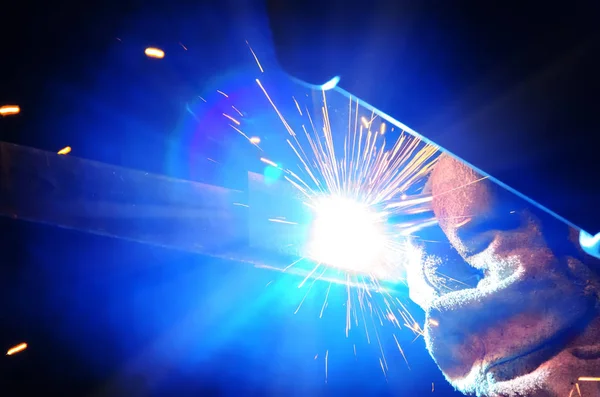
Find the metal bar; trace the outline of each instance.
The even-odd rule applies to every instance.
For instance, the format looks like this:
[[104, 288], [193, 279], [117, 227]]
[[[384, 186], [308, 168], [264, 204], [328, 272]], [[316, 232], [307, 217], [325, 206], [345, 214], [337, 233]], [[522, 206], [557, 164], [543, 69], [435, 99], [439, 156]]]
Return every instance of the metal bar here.
[[[298, 190], [283, 182], [267, 182], [260, 174], [248, 173], [248, 192], [239, 191], [202, 183], [177, 179], [69, 156], [59, 155], [31, 148], [0, 142], [0, 216], [34, 222], [153, 245], [193, 252], [270, 270], [281, 271], [305, 277], [313, 266], [288, 266], [302, 256], [302, 245], [308, 231], [309, 213]], [[325, 278], [330, 282], [344, 282], [334, 278]]]
[[240, 205], [247, 201], [247, 193], [206, 184], [170, 178], [163, 176], [82, 159], [71, 156], [63, 156], [31, 148], [0, 142], [0, 215], [98, 234], [207, 254], [221, 253], [248, 246], [248, 207]]

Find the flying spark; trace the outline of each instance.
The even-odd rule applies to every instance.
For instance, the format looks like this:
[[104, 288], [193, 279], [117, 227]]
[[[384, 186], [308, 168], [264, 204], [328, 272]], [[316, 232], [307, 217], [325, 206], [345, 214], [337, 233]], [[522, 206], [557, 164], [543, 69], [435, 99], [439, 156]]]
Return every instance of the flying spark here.
[[262, 162], [274, 167], [278, 167], [277, 163], [274, 162], [266, 158], [262, 158], [260, 159]]
[[[431, 207], [431, 196], [421, 192], [422, 184], [436, 163], [438, 148], [402, 131], [396, 133], [374, 112], [361, 105], [358, 99], [341, 94], [337, 89], [319, 91], [315, 108], [304, 105], [304, 96], [292, 96], [290, 104], [294, 112], [294, 122], [286, 117], [261, 81], [257, 78], [255, 82], [278, 117], [287, 134], [286, 144], [297, 160], [293, 168], [286, 168], [266, 157], [260, 157], [260, 162], [281, 170], [284, 180], [294, 188], [312, 215], [312, 222], [308, 225], [309, 237], [296, 248], [304, 255], [284, 268], [263, 267], [305, 276], [298, 285], [305, 293], [294, 313], [298, 313], [316, 282], [329, 283], [318, 315], [321, 319], [329, 306], [334, 284], [342, 284], [345, 290], [345, 335], [355, 332], [362, 333], [368, 343], [377, 342], [379, 364], [386, 379], [389, 368], [380, 335], [384, 323], [396, 329], [406, 329], [416, 335], [415, 339], [423, 335], [423, 330], [402, 302], [387, 285], [403, 282], [406, 264], [421, 258], [421, 253], [412, 242], [415, 233], [436, 223]], [[245, 119], [236, 119], [224, 113], [232, 128], [259, 149], [260, 138], [243, 133]], [[297, 228], [298, 223], [274, 216], [269, 221]], [[392, 333], [398, 351], [408, 366], [408, 361], [397, 337]], [[253, 49], [247, 43], [260, 71], [265, 72]], [[325, 383], [328, 378], [328, 349], [325, 353]], [[330, 103], [332, 98], [346, 100]], [[226, 93], [216, 90], [220, 94], [229, 99]], [[242, 117], [244, 113], [231, 106]], [[353, 344], [354, 356], [357, 347]]]
[[[401, 282], [403, 273], [403, 264], [421, 254], [409, 241], [412, 234], [437, 222], [431, 212], [431, 196], [420, 194], [415, 187], [427, 177], [436, 162], [438, 149], [404, 132], [387, 148], [385, 139], [386, 126], [373, 111], [370, 115], [360, 115], [364, 111], [359, 105], [359, 101], [350, 97], [347, 104], [347, 117], [341, 124], [338, 117], [331, 119], [330, 112], [339, 112], [339, 107], [330, 108], [326, 91], [321, 91], [320, 112], [316, 116], [292, 97], [297, 113], [305, 119], [302, 129], [293, 127], [276, 104], [261, 81], [257, 79], [257, 84], [276, 113], [288, 134], [287, 143], [296, 156], [300, 172], [284, 169], [284, 178], [303, 196], [303, 204], [312, 210], [313, 220], [310, 226], [310, 237], [301, 249], [305, 256], [289, 266], [285, 270], [308, 263], [314, 264], [298, 287], [303, 287], [310, 278], [314, 279], [295, 312], [297, 313], [316, 280], [326, 279], [328, 270], [335, 269], [344, 273], [347, 294], [346, 305], [346, 338], [355, 326], [363, 330], [368, 342], [375, 338], [380, 351], [379, 364], [387, 379], [388, 366], [378, 329], [386, 322], [397, 328], [405, 327], [420, 337], [422, 330], [403, 304], [384, 287], [383, 282]], [[319, 314], [321, 318], [328, 304], [329, 288]], [[402, 348], [394, 335], [399, 352], [406, 361]], [[273, 161], [261, 158], [263, 162], [278, 167]]]
[[28, 347], [27, 343], [21, 343], [9, 349], [6, 354], [8, 356], [16, 354], [23, 351]]
[[257, 56], [254, 51], [250, 45], [248, 41], [246, 41], [246, 43], [248, 46], [255, 60], [257, 65], [262, 73], [264, 73], [264, 70]]
[[57, 154], [61, 155], [65, 155], [71, 152], [72, 150], [73, 149], [69, 146], [67, 146], [57, 152]]
[[145, 55], [150, 58], [161, 59], [163, 59], [165, 55], [164, 51], [160, 49], [152, 47], [149, 47], [145, 49]]
[[235, 123], [235, 124], [239, 126], [241, 123], [237, 120], [231, 116], [225, 113], [223, 113], [223, 116]]
[[0, 116], [6, 116], [15, 115], [20, 113], [20, 107], [16, 105], [5, 105], [0, 107]]

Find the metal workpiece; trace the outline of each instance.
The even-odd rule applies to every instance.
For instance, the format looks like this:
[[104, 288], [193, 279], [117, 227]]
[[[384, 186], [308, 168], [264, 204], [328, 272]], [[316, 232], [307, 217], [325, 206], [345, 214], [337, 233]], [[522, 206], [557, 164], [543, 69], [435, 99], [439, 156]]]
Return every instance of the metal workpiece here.
[[249, 188], [249, 236], [250, 246], [254, 248], [273, 252], [273, 254], [297, 257], [303, 256], [300, 248], [306, 239], [310, 217], [310, 210], [304, 203], [302, 193], [285, 180], [270, 182], [265, 181], [265, 176], [249, 172], [248, 184]]
[[171, 178], [138, 170], [129, 169], [70, 156], [65, 156], [36, 149], [0, 142], [0, 214], [4, 216], [145, 243], [207, 254], [223, 252], [248, 244], [247, 207], [243, 205], [247, 196], [246, 192], [195, 182]]

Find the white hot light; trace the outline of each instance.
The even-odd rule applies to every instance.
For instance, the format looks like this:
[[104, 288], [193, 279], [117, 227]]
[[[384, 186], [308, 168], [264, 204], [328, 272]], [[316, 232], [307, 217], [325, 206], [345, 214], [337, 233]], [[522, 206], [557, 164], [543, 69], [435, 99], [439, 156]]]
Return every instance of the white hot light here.
[[347, 198], [331, 196], [321, 198], [316, 202], [315, 211], [315, 217], [311, 226], [308, 244], [308, 256], [314, 261], [351, 272], [358, 273], [371, 273], [384, 261], [386, 247], [385, 218], [364, 204]]

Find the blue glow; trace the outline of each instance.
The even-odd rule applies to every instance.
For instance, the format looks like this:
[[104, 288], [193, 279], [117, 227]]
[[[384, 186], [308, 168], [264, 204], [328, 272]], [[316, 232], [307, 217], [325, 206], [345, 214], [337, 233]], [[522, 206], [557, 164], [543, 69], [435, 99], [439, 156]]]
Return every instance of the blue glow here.
[[264, 175], [266, 184], [269, 185], [274, 183], [280, 179], [282, 174], [282, 170], [280, 168], [272, 166], [268, 165], [270, 166], [265, 167], [263, 175]]

